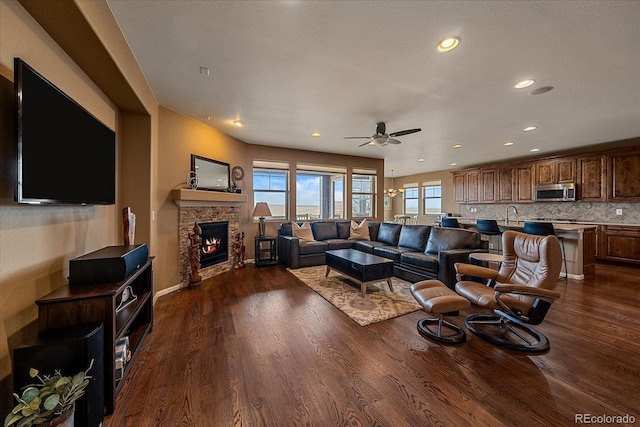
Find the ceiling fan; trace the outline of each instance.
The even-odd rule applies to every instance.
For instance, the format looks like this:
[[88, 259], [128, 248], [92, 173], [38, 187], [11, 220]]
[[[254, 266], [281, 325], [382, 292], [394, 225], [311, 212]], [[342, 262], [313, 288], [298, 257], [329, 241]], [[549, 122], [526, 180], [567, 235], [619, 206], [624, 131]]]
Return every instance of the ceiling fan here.
[[414, 133], [421, 131], [421, 128], [403, 130], [395, 132], [388, 134], [386, 132], [386, 126], [384, 122], [378, 122], [376, 125], [376, 133], [369, 137], [344, 137], [344, 139], [367, 139], [368, 141], [358, 146], [360, 147], [366, 145], [375, 145], [384, 146], [390, 144], [399, 144], [402, 142], [393, 138]]

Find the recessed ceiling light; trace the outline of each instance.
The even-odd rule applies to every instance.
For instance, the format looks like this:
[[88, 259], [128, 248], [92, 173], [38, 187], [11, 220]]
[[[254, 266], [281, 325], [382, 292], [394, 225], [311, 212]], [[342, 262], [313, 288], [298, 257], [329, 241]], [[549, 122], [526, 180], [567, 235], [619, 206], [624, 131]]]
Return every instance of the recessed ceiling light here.
[[522, 130], [526, 132], [535, 130], [536, 128], [537, 130], [537, 126], [530, 126], [526, 127]]
[[531, 79], [527, 79], [519, 82], [514, 86], [515, 88], [520, 89], [528, 87], [535, 83], [535, 80]]
[[534, 148], [529, 150], [531, 151], [529, 152], [538, 152], [541, 150], [538, 148]]
[[244, 125], [244, 123], [242, 121], [238, 120], [234, 120], [233, 123], [236, 127], [243, 127]]
[[210, 74], [210, 69], [206, 67], [202, 67], [201, 65], [200, 70], [200, 74], [207, 76], [211, 75]]
[[418, 159], [419, 162], [423, 162], [426, 160], [423, 158]]
[[204, 118], [203, 119], [210, 121], [211, 120], [211, 116], [207, 115], [206, 115], [202, 117]]
[[450, 163], [450, 166], [455, 166], [458, 164], [454, 162], [455, 163]]
[[454, 150], [455, 149], [460, 148], [463, 146], [460, 144], [457, 144], [453, 145]]
[[311, 135], [311, 136], [316, 138], [321, 136], [322, 135], [318, 132], [313, 132]]
[[514, 145], [514, 142], [512, 141], [508, 141], [503, 144], [506, 146], [510, 146]]
[[452, 50], [458, 46], [461, 40], [461, 38], [457, 36], [448, 36], [440, 41], [437, 46], [437, 50], [442, 53], [451, 51]]

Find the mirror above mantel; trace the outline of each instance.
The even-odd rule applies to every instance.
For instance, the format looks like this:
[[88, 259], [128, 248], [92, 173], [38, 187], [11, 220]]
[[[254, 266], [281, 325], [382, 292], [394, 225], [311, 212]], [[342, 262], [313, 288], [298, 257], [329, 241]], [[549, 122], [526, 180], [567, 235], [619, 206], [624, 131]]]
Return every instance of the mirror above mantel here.
[[191, 154], [191, 171], [195, 172], [197, 176], [197, 190], [218, 191], [228, 191], [230, 184], [230, 165], [227, 163], [207, 158], [199, 155]]

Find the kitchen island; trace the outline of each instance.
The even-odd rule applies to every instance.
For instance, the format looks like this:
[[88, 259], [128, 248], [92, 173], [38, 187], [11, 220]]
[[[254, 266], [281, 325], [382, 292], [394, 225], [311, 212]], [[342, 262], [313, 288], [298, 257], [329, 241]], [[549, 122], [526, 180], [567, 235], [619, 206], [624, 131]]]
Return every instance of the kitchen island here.
[[[595, 274], [595, 263], [596, 233], [597, 225], [572, 223], [559, 223], [553, 222], [554, 227], [558, 236], [564, 238], [565, 255], [567, 262], [567, 273], [569, 278], [579, 280], [584, 280], [585, 275]], [[506, 224], [504, 220], [497, 220], [498, 224], [501, 231], [510, 230], [522, 231], [524, 226], [524, 221], [510, 221]], [[457, 218], [460, 226], [467, 229], [475, 230], [476, 220], [467, 218]], [[502, 236], [486, 236], [489, 241], [490, 248], [495, 249], [501, 247], [500, 240]], [[565, 273], [564, 266], [560, 275], [564, 277]]]

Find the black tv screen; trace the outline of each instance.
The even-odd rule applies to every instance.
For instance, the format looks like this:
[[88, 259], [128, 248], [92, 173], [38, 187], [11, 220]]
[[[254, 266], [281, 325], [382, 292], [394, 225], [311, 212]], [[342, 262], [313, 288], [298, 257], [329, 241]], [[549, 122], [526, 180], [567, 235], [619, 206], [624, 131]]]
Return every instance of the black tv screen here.
[[115, 184], [116, 154], [115, 133], [22, 60], [17, 57], [14, 62], [14, 81], [17, 97], [17, 119], [18, 169], [16, 199], [19, 203], [42, 204], [71, 204], [90, 205], [115, 203]]

